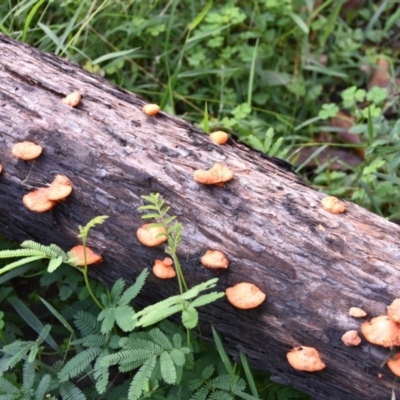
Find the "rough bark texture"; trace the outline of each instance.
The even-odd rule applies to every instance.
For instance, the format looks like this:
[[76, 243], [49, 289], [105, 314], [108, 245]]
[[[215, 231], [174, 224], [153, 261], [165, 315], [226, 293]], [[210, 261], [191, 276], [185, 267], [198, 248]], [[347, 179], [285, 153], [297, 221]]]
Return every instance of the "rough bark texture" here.
[[[152, 192], [160, 192], [184, 226], [180, 256], [188, 282], [192, 285], [213, 277], [215, 273], [202, 267], [198, 259], [209, 248], [219, 249], [227, 254], [231, 264], [229, 270], [219, 273], [219, 290], [242, 281], [256, 283], [268, 296], [267, 301], [257, 309], [246, 311], [235, 310], [225, 299], [204, 308], [201, 316], [205, 326], [212, 323], [223, 336], [227, 347], [234, 356], [243, 350], [254, 366], [271, 371], [274, 380], [300, 389], [318, 399], [389, 399], [393, 388], [399, 397], [394, 377], [386, 367], [380, 368], [389, 351], [365, 343], [355, 348], [344, 347], [340, 339], [346, 330], [359, 329], [360, 321], [350, 317], [347, 312], [351, 306], [363, 307], [371, 317], [385, 313], [385, 308], [400, 292], [398, 265], [400, 261], [399, 227], [349, 202], [346, 213], [336, 216], [321, 209], [319, 202], [323, 195], [309, 187], [281, 164], [233, 142], [221, 147], [212, 144], [206, 136], [189, 124], [162, 112], [156, 117], [148, 117], [141, 112], [144, 100], [51, 54], [46, 54], [0, 35], [0, 161], [4, 169], [0, 177], [0, 232], [19, 241], [31, 238], [46, 244], [55, 242], [67, 249], [76, 244], [77, 227], [97, 215], [109, 215], [111, 219], [93, 233], [91, 245], [105, 256], [105, 264], [93, 271], [98, 278], [110, 283], [121, 276], [130, 283], [143, 268], [151, 266], [153, 259], [163, 257], [163, 250], [145, 248], [138, 243], [134, 232], [142, 222], [137, 207], [143, 203], [140, 196]], [[21, 198], [30, 188], [49, 184], [56, 173], [66, 174], [74, 184], [73, 196], [50, 212], [37, 214], [28, 211], [22, 204]], [[318, 373], [295, 372], [286, 362], [286, 352], [296, 345], [315, 346], [320, 352], [328, 368]], [[216, 162], [223, 162], [235, 172], [234, 180], [223, 187], [204, 187], [192, 181], [193, 170], [211, 167]], [[142, 303], [153, 302], [177, 292], [175, 284], [150, 277], [141, 297]], [[44, 147], [44, 154], [34, 162], [19, 161], [10, 155], [13, 143], [23, 140], [35, 141]], [[82, 104], [73, 109], [59, 101], [67, 94], [78, 89], [83, 92]]]

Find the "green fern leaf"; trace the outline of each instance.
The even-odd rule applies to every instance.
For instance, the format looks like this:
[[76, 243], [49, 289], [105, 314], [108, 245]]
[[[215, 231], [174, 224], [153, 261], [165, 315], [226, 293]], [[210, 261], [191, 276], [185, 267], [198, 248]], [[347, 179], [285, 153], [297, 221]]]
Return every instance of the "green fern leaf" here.
[[78, 237], [84, 240], [82, 242], [86, 242], [90, 229], [91, 229], [97, 225], [102, 224], [103, 224], [108, 217], [109, 216], [102, 215], [104, 216], [98, 216], [94, 218], [90, 221], [83, 227], [79, 226], [79, 232]]
[[94, 372], [93, 376], [96, 381], [96, 389], [99, 394], [103, 394], [106, 390], [109, 382], [109, 371], [107, 367], [101, 367], [100, 363], [103, 357], [109, 355], [109, 351], [108, 350], [104, 350], [98, 357], [96, 360], [94, 367]]
[[98, 316], [98, 320], [103, 322], [102, 323], [101, 328], [101, 333], [106, 334], [111, 331], [114, 325], [115, 321], [115, 308], [106, 308], [102, 310]]
[[48, 393], [51, 380], [51, 376], [48, 374], [44, 374], [46, 375], [43, 375], [36, 388], [34, 400], [43, 400]]
[[59, 389], [62, 400], [87, 400], [87, 399], [83, 392], [76, 386], [70, 382], [65, 382], [61, 384]]
[[94, 315], [87, 311], [79, 310], [74, 316], [74, 323], [77, 328], [83, 337], [91, 335], [97, 333], [100, 327], [99, 323]]
[[196, 307], [203, 306], [211, 303], [225, 296], [225, 292], [212, 292], [207, 294], [198, 297], [194, 300], [191, 302], [191, 306]]
[[172, 344], [168, 337], [158, 328], [154, 328], [149, 331], [149, 334], [152, 340], [166, 350], [171, 351], [173, 348]]
[[172, 359], [171, 355], [167, 352], [163, 352], [160, 356], [160, 365], [161, 373], [162, 377], [167, 384], [175, 384], [177, 380], [177, 377], [176, 368]]
[[106, 336], [98, 334], [90, 334], [80, 339], [72, 342], [72, 344], [81, 344], [86, 347], [104, 347], [107, 341]]
[[186, 361], [185, 353], [180, 350], [181, 349], [175, 349], [174, 347], [170, 353], [172, 359], [175, 365], [180, 367], [184, 365]]
[[23, 342], [18, 340], [3, 347], [2, 351], [7, 354], [10, 354], [11, 356], [2, 366], [3, 371], [14, 368], [16, 364], [18, 364], [27, 354], [35, 346], [35, 342], [31, 341], [27, 341]]
[[203, 370], [201, 374], [203, 380], [207, 380], [210, 379], [213, 374], [215, 370], [215, 366], [213, 365], [207, 365]]
[[24, 391], [29, 391], [33, 386], [35, 378], [35, 367], [34, 363], [26, 362], [24, 362], [23, 367], [23, 374], [22, 378], [23, 382], [22, 387]]
[[185, 309], [182, 312], [182, 322], [186, 329], [192, 329], [197, 325], [198, 321], [198, 313], [196, 309], [190, 305]]
[[154, 368], [155, 368], [157, 360], [156, 356], [153, 356], [147, 360], [138, 371], [135, 375], [130, 385], [128, 393], [128, 400], [136, 400], [140, 398], [142, 394], [146, 389], [149, 383], [150, 378]]
[[17, 395], [20, 393], [20, 389], [12, 384], [12, 383], [3, 377], [1, 375], [0, 380], [0, 393], [2, 394]]
[[100, 353], [102, 349], [98, 348], [88, 348], [79, 353], [67, 362], [58, 374], [58, 379], [62, 382], [67, 382], [69, 379], [74, 378], [81, 374]]
[[134, 318], [135, 313], [133, 309], [133, 308], [128, 305], [122, 305], [115, 308], [115, 319], [118, 325], [124, 332], [128, 332], [133, 330], [134, 329], [136, 325], [136, 321]]
[[60, 255], [64, 260], [66, 256], [67, 257], [66, 253], [59, 247], [55, 245], [53, 246], [46, 246], [34, 241], [28, 240], [29, 241], [25, 241], [20, 245], [22, 248], [35, 250], [39, 252], [44, 256], [48, 258], [58, 258]]
[[[138, 366], [142, 363], [155, 355], [154, 349], [135, 349], [131, 350], [123, 350], [113, 354], [103, 357], [100, 363], [100, 366], [105, 367], [109, 367], [113, 365], [128, 363], [133, 361], [139, 363]], [[159, 354], [163, 351], [161, 350]]]
[[234, 397], [228, 393], [220, 390], [217, 390], [209, 394], [208, 400], [234, 400]]
[[125, 291], [121, 297], [119, 301], [120, 306], [121, 305], [126, 305], [130, 303], [138, 294], [141, 290], [149, 273], [148, 269], [144, 269], [141, 273], [136, 279], [135, 283], [127, 289]]
[[0, 258], [12, 258], [19, 257], [38, 256], [43, 256], [42, 252], [38, 251], [39, 250], [27, 249], [19, 249], [15, 250], [6, 250], [0, 251]]
[[121, 278], [120, 278], [116, 280], [111, 290], [110, 295], [112, 303], [115, 307], [118, 304], [122, 293], [125, 286], [125, 281]]
[[190, 398], [190, 400], [207, 400], [207, 397], [210, 391], [206, 386], [203, 386], [194, 393]]
[[48, 324], [47, 324], [42, 327], [40, 332], [39, 333], [37, 341], [37, 344], [40, 345], [44, 342], [50, 333], [52, 326]]

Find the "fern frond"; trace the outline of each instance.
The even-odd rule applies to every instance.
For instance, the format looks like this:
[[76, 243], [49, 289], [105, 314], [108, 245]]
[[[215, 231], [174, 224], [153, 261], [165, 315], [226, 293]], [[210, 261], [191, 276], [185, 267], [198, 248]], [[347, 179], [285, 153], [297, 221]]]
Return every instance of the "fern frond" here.
[[213, 374], [215, 370], [215, 366], [213, 365], [208, 365], [201, 371], [202, 379], [206, 380], [210, 379]]
[[62, 382], [66, 382], [70, 379], [76, 377], [83, 372], [86, 368], [101, 352], [101, 348], [93, 347], [95, 348], [90, 348], [86, 349], [79, 353], [67, 362], [62, 369], [58, 372], [58, 379]]
[[149, 331], [149, 334], [152, 340], [166, 350], [172, 350], [173, 348], [172, 344], [168, 337], [158, 328], [154, 328]]
[[106, 221], [105, 220], [109, 218], [109, 217], [104, 215], [102, 216], [98, 216], [94, 218], [90, 221], [83, 227], [79, 226], [79, 232], [78, 237], [82, 239], [84, 243], [85, 242], [86, 242], [90, 229], [91, 229], [97, 225], [102, 224]]
[[84, 337], [83, 338], [72, 342], [72, 344], [81, 344], [86, 347], [101, 347], [105, 346], [106, 342], [106, 336], [98, 334], [91, 334]]
[[228, 393], [224, 391], [220, 390], [216, 390], [209, 395], [208, 400], [234, 400], [234, 397]]
[[203, 386], [195, 392], [190, 398], [190, 400], [207, 400], [207, 397], [210, 391], [206, 386]]
[[125, 332], [129, 332], [133, 330], [135, 328], [137, 321], [134, 317], [135, 313], [132, 307], [128, 305], [121, 305], [115, 308], [115, 319], [118, 326]]
[[30, 390], [33, 386], [35, 378], [35, 368], [34, 363], [27, 362], [25, 361], [23, 365], [23, 374], [22, 378], [23, 382], [22, 387], [24, 391], [26, 391]]
[[93, 376], [96, 381], [96, 389], [99, 394], [103, 394], [105, 392], [109, 382], [109, 371], [107, 367], [101, 367], [100, 363], [103, 357], [109, 355], [109, 351], [106, 349], [100, 354], [96, 360], [94, 367], [94, 372]]
[[118, 368], [121, 373], [124, 373], [132, 371], [137, 369], [144, 364], [144, 360], [134, 360], [136, 361], [131, 361], [121, 362], [121, 364], [119, 364]]
[[20, 389], [12, 384], [12, 383], [3, 377], [1, 375], [0, 380], [0, 393], [4, 394], [17, 395], [20, 393]]
[[149, 273], [148, 269], [146, 267], [140, 274], [136, 279], [135, 283], [125, 290], [120, 299], [119, 302], [120, 305], [126, 305], [130, 303], [139, 293], [144, 285], [144, 284]]
[[118, 304], [122, 293], [125, 286], [125, 281], [121, 278], [120, 278], [116, 280], [112, 288], [110, 294], [112, 303], [115, 307]]
[[49, 247], [55, 251], [62, 257], [63, 261], [63, 262], [67, 262], [69, 258], [68, 254], [65, 252], [64, 251], [62, 248], [55, 244], [50, 244], [50, 246]]
[[133, 379], [129, 388], [128, 395], [128, 400], [138, 400], [141, 396], [149, 382], [151, 375], [153, 370], [156, 365], [157, 360], [156, 356], [153, 356], [146, 360], [146, 361], [138, 371], [135, 375]]
[[102, 310], [98, 316], [98, 321], [102, 321], [101, 328], [101, 333], [106, 334], [111, 331], [114, 325], [115, 321], [115, 307], [111, 308], [106, 308]]
[[82, 391], [76, 386], [73, 383], [69, 382], [65, 382], [61, 384], [59, 389], [62, 400], [87, 400], [86, 397]]
[[43, 253], [37, 250], [31, 249], [18, 249], [16, 250], [6, 250], [0, 251], [0, 258], [12, 258], [19, 257], [38, 256], [43, 256]]
[[35, 347], [36, 343], [32, 341], [27, 341], [23, 342], [18, 340], [3, 347], [2, 351], [7, 354], [10, 354], [11, 356], [7, 361], [3, 368], [7, 369], [11, 369], [22, 360], [33, 347]]
[[174, 348], [170, 353], [170, 355], [173, 361], [176, 366], [182, 366], [185, 364], [186, 360], [185, 353], [180, 349], [178, 349]]
[[105, 367], [109, 367], [116, 364], [127, 363], [132, 361], [137, 362], [143, 362], [153, 356], [154, 356], [154, 352], [150, 349], [135, 349], [133, 350], [123, 350], [113, 354], [103, 357], [100, 363], [100, 366]]
[[47, 394], [48, 393], [51, 380], [51, 376], [48, 374], [44, 374], [46, 375], [43, 375], [36, 388], [34, 400], [43, 400]]
[[173, 361], [171, 356], [169, 353], [165, 351], [160, 356], [160, 368], [162, 377], [164, 381], [168, 384], [175, 384], [177, 380], [177, 375], [176, 368]]
[[47, 324], [42, 327], [38, 336], [37, 343], [39, 345], [40, 345], [45, 341], [47, 337], [50, 333], [52, 326], [48, 324]]
[[169, 320], [163, 320], [158, 326], [161, 330], [170, 336], [174, 335], [175, 334], [186, 335], [186, 332], [183, 331], [182, 327]]
[[35, 250], [39, 252], [48, 258], [58, 258], [60, 255], [63, 259], [68, 258], [67, 254], [57, 245], [52, 246], [52, 245], [47, 246], [43, 245], [40, 243], [30, 240], [26, 241], [24, 241], [20, 246], [25, 249], [30, 249]]
[[74, 324], [81, 334], [81, 336], [85, 337], [93, 334], [99, 331], [100, 325], [95, 316], [89, 312], [83, 310], [79, 310], [73, 317]]

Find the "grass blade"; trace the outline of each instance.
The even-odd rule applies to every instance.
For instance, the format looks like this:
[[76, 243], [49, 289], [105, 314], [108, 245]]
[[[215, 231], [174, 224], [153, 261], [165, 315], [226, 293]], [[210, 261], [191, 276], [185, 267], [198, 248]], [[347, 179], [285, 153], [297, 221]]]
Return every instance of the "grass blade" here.
[[212, 325], [212, 330], [215, 343], [219, 354], [227, 372], [233, 380], [234, 378], [235, 380], [235, 373], [234, 373], [232, 365], [227, 354], [228, 353], [226, 353], [219, 335], [215, 329]]
[[254, 396], [258, 399], [259, 397], [258, 393], [253, 376], [251, 372], [250, 368], [248, 364], [247, 358], [244, 353], [239, 352], [240, 358], [243, 368], [248, 384], [253, 395]]
[[21, 40], [23, 42], [25, 42], [27, 32], [34, 17], [36, 13], [40, 7], [44, 2], [44, 0], [39, 0], [34, 6], [29, 13], [25, 21], [24, 25], [23, 32]]

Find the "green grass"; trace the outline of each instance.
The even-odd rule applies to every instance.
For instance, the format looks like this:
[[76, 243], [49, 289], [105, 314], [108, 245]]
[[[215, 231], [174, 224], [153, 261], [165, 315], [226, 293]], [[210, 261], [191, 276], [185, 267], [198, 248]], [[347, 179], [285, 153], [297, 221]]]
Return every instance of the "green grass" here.
[[[395, 221], [400, 221], [400, 113], [395, 76], [400, 50], [394, 44], [400, 40], [400, 11], [392, 1], [366, 1], [365, 5], [355, 10], [345, 8], [341, 0], [271, 0], [211, 1], [63, 0], [51, 2], [32, 0], [0, 2], [0, 31], [16, 39], [74, 61], [90, 72], [101, 74], [108, 80], [160, 105], [165, 110], [194, 123], [208, 133], [220, 128], [229, 131], [233, 136], [260, 151], [286, 159], [295, 164], [295, 171], [317, 189], [356, 202], [383, 217]], [[379, 57], [389, 61], [392, 91], [368, 87], [370, 76], [365, 70], [373, 70]], [[354, 117], [353, 134], [360, 138], [358, 144], [337, 137], [337, 129], [329, 122], [339, 109]], [[265, 380], [268, 394], [264, 391], [261, 398], [290, 399], [290, 389], [272, 386], [267, 377], [256, 375], [259, 382]], [[254, 397], [259, 395], [246, 360], [242, 357], [243, 373]], [[364, 149], [365, 157], [356, 165], [348, 165], [347, 155], [358, 148]], [[232, 374], [232, 364], [224, 355], [222, 345], [216, 336], [218, 350], [228, 374]], [[319, 139], [321, 131], [333, 134], [333, 141]], [[304, 158], [298, 156], [307, 148], [313, 149]], [[336, 149], [346, 150], [345, 156], [337, 156]], [[323, 152], [328, 152], [329, 158], [321, 159]]]

